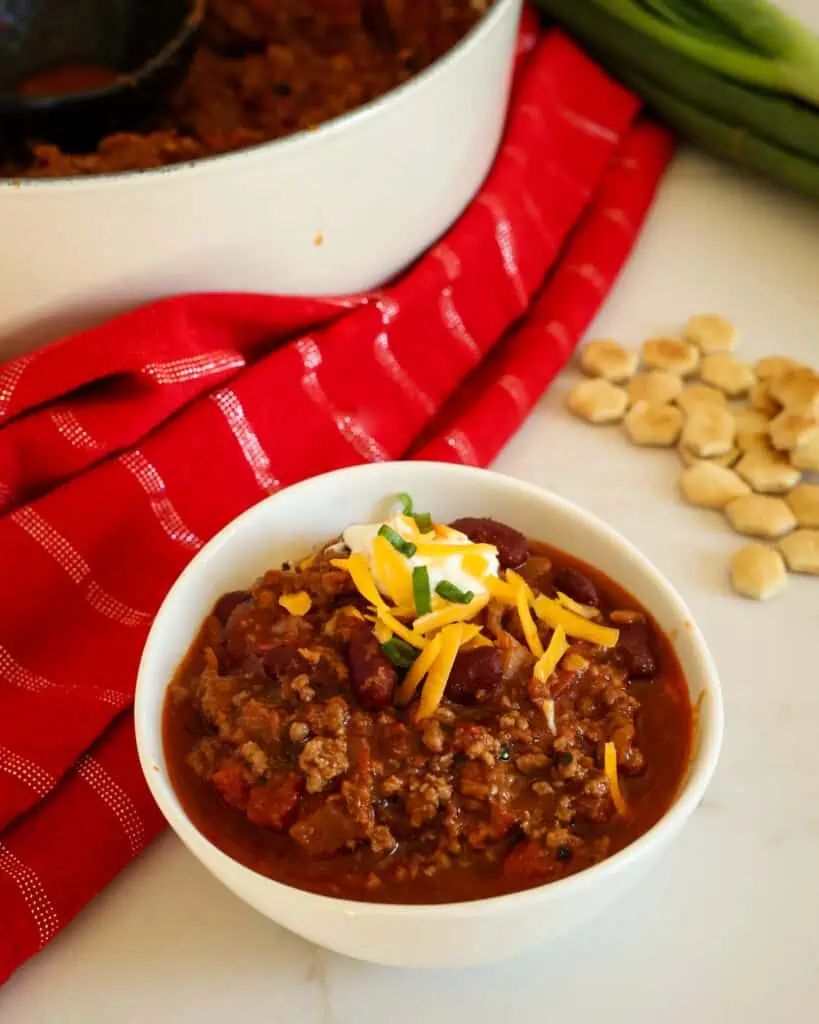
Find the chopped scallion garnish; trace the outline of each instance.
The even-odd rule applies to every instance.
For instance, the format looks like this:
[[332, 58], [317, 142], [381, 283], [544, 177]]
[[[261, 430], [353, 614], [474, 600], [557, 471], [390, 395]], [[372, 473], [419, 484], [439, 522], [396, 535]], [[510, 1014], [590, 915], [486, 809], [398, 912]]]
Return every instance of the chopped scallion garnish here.
[[438, 583], [435, 590], [438, 595], [451, 602], [462, 604], [468, 604], [473, 601], [475, 594], [471, 591], [463, 591], [451, 582], [445, 580]]
[[383, 537], [400, 553], [410, 558], [416, 553], [416, 545], [411, 542], [404, 539], [392, 528], [385, 524], [378, 530], [378, 535]]
[[423, 533], [428, 533], [432, 528], [432, 517], [430, 513], [415, 513], [411, 516], [415, 521], [419, 529]]
[[420, 652], [401, 639], [394, 637], [380, 646], [388, 659], [397, 667], [405, 669], [411, 667]]
[[403, 514], [413, 519], [422, 533], [428, 532], [432, 527], [432, 518], [430, 513], [415, 513], [413, 509], [413, 501], [411, 496], [406, 492], [399, 492], [396, 497], [402, 508]]
[[412, 581], [414, 602], [416, 611], [418, 615], [424, 615], [432, 612], [431, 592], [428, 568], [424, 565], [413, 568]]

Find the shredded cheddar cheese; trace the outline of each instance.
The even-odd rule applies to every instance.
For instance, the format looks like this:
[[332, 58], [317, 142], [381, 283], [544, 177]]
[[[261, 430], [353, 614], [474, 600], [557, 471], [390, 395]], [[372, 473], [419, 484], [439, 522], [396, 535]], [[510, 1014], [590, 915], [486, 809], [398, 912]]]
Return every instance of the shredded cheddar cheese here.
[[366, 557], [360, 554], [352, 554], [347, 558], [332, 559], [331, 564], [335, 567], [346, 571], [350, 574], [356, 588], [369, 603], [376, 605], [382, 600], [368, 567]]
[[307, 592], [301, 591], [297, 593], [282, 595], [279, 599], [279, 604], [288, 611], [291, 615], [298, 616], [303, 616], [308, 613], [312, 605], [312, 600]]
[[345, 569], [350, 575], [356, 588], [375, 609], [378, 619], [390, 628], [392, 632], [416, 648], [423, 649], [426, 645], [426, 640], [416, 632], [410, 629], [398, 620], [386, 604], [378, 591], [369, 568], [366, 557], [362, 554], [353, 554], [347, 559], [338, 559], [331, 561], [334, 567]]
[[419, 542], [416, 547], [416, 552], [420, 557], [437, 558], [462, 555], [488, 553], [495, 555], [498, 551], [494, 546], [486, 544], [455, 544], [427, 543]]
[[541, 595], [534, 602], [534, 611], [540, 619], [555, 629], [559, 626], [563, 627], [568, 636], [578, 639], [586, 640], [594, 644], [609, 648], [617, 645], [619, 637], [619, 631], [612, 627], [607, 627], [588, 621], [581, 616], [565, 608], [557, 601]]
[[400, 533], [408, 539], [415, 541], [422, 536], [415, 519], [405, 514], [400, 514], [396, 517], [397, 525], [401, 528]]
[[420, 634], [425, 634], [452, 624], [469, 620], [475, 617], [488, 603], [489, 597], [482, 595], [475, 598], [467, 604], [450, 604], [438, 610], [417, 618], [414, 623], [414, 630]]
[[394, 633], [416, 648], [421, 649], [426, 646], [426, 640], [416, 632], [410, 629], [393, 616], [387, 607], [382, 603], [377, 609], [379, 620], [391, 628]]
[[432, 531], [435, 536], [443, 540], [452, 539], [456, 539], [459, 533], [450, 527], [443, 524], [433, 524]]
[[441, 650], [428, 672], [422, 691], [417, 716], [419, 721], [429, 717], [436, 711], [441, 701], [456, 657], [461, 643], [463, 627], [459, 622], [445, 627], [439, 635], [441, 639]]
[[489, 567], [489, 561], [485, 556], [479, 553], [471, 552], [464, 555], [461, 563], [463, 572], [480, 580], [487, 571]]
[[507, 579], [509, 583], [515, 590], [515, 604], [526, 641], [533, 655], [537, 658], [541, 658], [545, 652], [530, 610], [530, 601], [533, 595], [531, 589], [523, 578], [509, 569], [507, 573]]
[[604, 770], [609, 783], [610, 794], [616, 810], [622, 817], [628, 813], [628, 805], [624, 798], [620, 787], [617, 766], [617, 754], [615, 744], [610, 741], [605, 744], [604, 753]]
[[394, 605], [410, 607], [413, 603], [412, 580], [408, 563], [384, 536], [376, 536], [373, 543], [375, 567], [379, 580], [383, 582], [383, 586]]
[[[410, 668], [398, 692], [396, 699], [398, 704], [403, 706], [411, 701], [424, 677], [427, 673], [440, 652], [443, 641], [444, 630], [434, 636]], [[460, 641], [460, 646], [484, 644], [492, 645], [491, 641], [481, 635], [481, 627], [475, 624], [466, 624], [461, 627], [462, 631]]]
[[482, 626], [472, 623], [462, 625], [462, 629], [461, 646], [462, 646], [480, 637]]
[[373, 633], [380, 644], [386, 644], [393, 636], [393, 631], [384, 623], [380, 620], [377, 619], [374, 626]]
[[584, 605], [577, 602], [562, 592], [557, 591], [557, 600], [563, 607], [588, 620], [595, 619], [600, 617], [600, 613], [598, 609], [592, 606]]
[[491, 596], [495, 599], [514, 608], [517, 596], [515, 588], [510, 584], [494, 576], [487, 576], [483, 581]]
[[554, 630], [547, 648], [534, 666], [533, 675], [538, 682], [546, 684], [563, 656], [569, 648], [564, 628], [558, 625]]
[[495, 646], [492, 640], [485, 636], [479, 633], [465, 644], [470, 650], [479, 647], [487, 647], [485, 646], [493, 647]]
[[392, 614], [398, 619], [411, 621], [415, 618], [417, 613], [414, 606], [398, 606], [391, 609]]
[[523, 577], [513, 570], [510, 569], [506, 571], [506, 582], [514, 589], [516, 594], [522, 588], [528, 599], [533, 600], [533, 594], [529, 585]]
[[415, 661], [408, 671], [398, 692], [396, 699], [399, 705], [406, 705], [413, 697], [418, 687], [436, 659], [441, 649], [443, 635], [439, 633], [431, 640]]
[[329, 635], [333, 635], [338, 630], [339, 619], [347, 616], [355, 618], [361, 621], [365, 621], [365, 617], [355, 606], [349, 605], [345, 605], [335, 611], [330, 617], [325, 628], [325, 632]]

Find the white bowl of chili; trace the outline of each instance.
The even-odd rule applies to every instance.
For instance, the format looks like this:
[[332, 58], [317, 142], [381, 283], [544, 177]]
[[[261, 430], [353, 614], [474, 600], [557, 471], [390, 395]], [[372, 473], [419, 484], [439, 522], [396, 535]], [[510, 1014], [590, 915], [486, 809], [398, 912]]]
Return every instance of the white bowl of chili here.
[[[455, 221], [478, 189], [497, 152], [506, 112], [522, 0], [496, 0], [464, 38], [428, 67], [375, 100], [310, 130], [235, 151], [201, 158], [195, 145], [183, 161], [154, 167], [148, 153], [145, 169], [87, 176], [46, 178], [6, 177], [0, 137], [0, 214], [4, 243], [0, 251], [3, 302], [0, 306], [0, 356], [31, 349], [147, 301], [185, 292], [251, 292], [302, 295], [347, 295], [379, 286], [412, 263]], [[243, 98], [217, 94], [197, 117], [218, 124]], [[131, 149], [137, 157], [148, 149], [150, 140], [135, 136]], [[185, 131], [167, 145], [185, 153]], [[259, 89], [252, 79], [262, 71], [251, 66], [247, 90]], [[317, 82], [311, 97], [327, 95], [328, 85]], [[366, 98], [375, 71], [359, 85]], [[261, 62], [256, 41], [248, 60]], [[245, 20], [257, 17], [251, 4]]]
[[[311, 479], [268, 498], [232, 522], [196, 556], [172, 588], [158, 612], [144, 651], [137, 682], [135, 714], [138, 751], [149, 788], [174, 831], [205, 867], [239, 897], [278, 924], [322, 946], [357, 959], [396, 966], [433, 967], [474, 964], [509, 956], [563, 933], [596, 915], [639, 877], [641, 870], [663, 853], [701, 801], [716, 766], [722, 742], [723, 708], [718, 675], [700, 632], [673, 586], [630, 544], [595, 517], [554, 494], [496, 473], [447, 464], [410, 462], [358, 466]], [[399, 492], [411, 492], [417, 508], [429, 509], [437, 523], [446, 523], [464, 516], [491, 517], [557, 549], [545, 563], [554, 582], [561, 580], [553, 565], [588, 563], [588, 576], [601, 590], [598, 621], [621, 622], [619, 646], [630, 618], [610, 609], [648, 610], [659, 654], [649, 680], [630, 662], [628, 692], [644, 702], [647, 717], [659, 715], [659, 704], [648, 705], [664, 692], [670, 703], [695, 709], [689, 747], [683, 733], [669, 741], [667, 723], [661, 746], [652, 746], [645, 735], [635, 732], [648, 760], [662, 749], [676, 749], [679, 772], [661, 810], [649, 809], [661, 765], [655, 762], [651, 785], [641, 784], [639, 774], [622, 778], [623, 829], [633, 828], [621, 849], [616, 839], [604, 859], [544, 885], [527, 876], [523, 890], [451, 901], [462, 888], [445, 889], [463, 867], [456, 861], [442, 874], [435, 898], [450, 901], [414, 903], [412, 893], [435, 892], [422, 877], [404, 882], [402, 902], [385, 902], [358, 892], [355, 899], [338, 898], [277, 881], [249, 867], [249, 857], [219, 835], [219, 820], [197, 828], [177, 790], [162, 721], [169, 685], [220, 595], [247, 586], [268, 568], [302, 556], [341, 534], [349, 524], [381, 521], [385, 504]], [[571, 785], [572, 769], [558, 748], [572, 705], [560, 705], [548, 776]], [[517, 832], [500, 846], [504, 873], [513, 852], [534, 843]], [[575, 763], [586, 765], [599, 794], [609, 792], [593, 774], [594, 762], [575, 753]], [[564, 855], [548, 846], [552, 832], [537, 840], [558, 862]], [[564, 605], [575, 610], [567, 621], [570, 636], [583, 602]], [[563, 599], [559, 595], [544, 607], [547, 618]], [[539, 557], [537, 545], [522, 572]], [[581, 670], [564, 662], [557, 672]], [[608, 681], [617, 680], [617, 672], [606, 667]], [[605, 728], [615, 728], [617, 722], [601, 719]], [[446, 732], [455, 717], [442, 719]], [[596, 647], [605, 666], [605, 649]]]

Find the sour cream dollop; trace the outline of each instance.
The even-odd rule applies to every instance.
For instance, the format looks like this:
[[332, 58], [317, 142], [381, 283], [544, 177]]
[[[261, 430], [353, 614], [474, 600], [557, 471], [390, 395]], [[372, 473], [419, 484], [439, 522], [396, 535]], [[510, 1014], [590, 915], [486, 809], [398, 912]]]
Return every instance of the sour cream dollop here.
[[426, 566], [433, 595], [438, 584], [445, 580], [464, 592], [470, 591], [476, 596], [488, 594], [488, 589], [484, 581], [489, 576], [497, 577], [499, 570], [497, 549], [493, 546], [489, 549], [480, 551], [485, 566], [478, 575], [472, 575], [464, 570], [464, 556], [475, 543], [459, 531], [448, 529], [446, 538], [424, 533], [422, 542], [408, 527], [403, 517], [399, 514], [384, 522], [349, 526], [343, 533], [343, 541], [351, 553], [362, 554], [366, 557], [374, 580], [380, 592], [386, 597], [390, 596], [379, 574], [374, 549], [374, 543], [380, 529], [385, 525], [410, 542], [426, 546], [464, 546], [464, 553], [432, 554], [421, 555], [417, 552], [406, 560], [409, 573], [417, 566]]

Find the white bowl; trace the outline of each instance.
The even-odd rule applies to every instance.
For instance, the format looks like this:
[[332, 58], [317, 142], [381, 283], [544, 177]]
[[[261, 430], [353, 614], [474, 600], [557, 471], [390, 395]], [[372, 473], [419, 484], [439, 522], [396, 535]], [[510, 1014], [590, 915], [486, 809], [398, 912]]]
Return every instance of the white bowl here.
[[522, 0], [497, 0], [484, 18], [458, 46], [420, 75], [371, 104], [309, 132], [233, 154], [147, 172], [62, 180], [0, 181], [0, 297], [0, 357], [28, 349], [145, 301], [191, 291], [240, 291], [287, 294], [343, 295], [379, 286], [417, 259], [455, 220], [479, 188], [494, 158], [503, 128]]
[[[138, 751], [148, 784], [168, 822], [196, 857], [235, 894], [282, 926], [331, 950], [367, 961], [409, 967], [468, 965], [505, 957], [560, 934], [595, 915], [638, 877], [641, 871], [667, 847], [701, 801], [718, 760], [723, 732], [723, 708], [718, 675], [701, 635], [676, 590], [637, 550], [597, 518], [555, 495], [496, 473], [447, 464], [411, 462], [364, 465], [324, 475], [284, 490], [250, 509], [218, 534], [189, 564], [163, 603], [147, 641], [138, 676], [135, 711]], [[270, 566], [304, 552], [354, 522], [372, 521], [387, 496], [409, 490], [420, 507], [444, 522], [462, 515], [490, 515], [591, 563], [625, 587], [650, 610], [672, 639], [690, 687], [691, 700], [701, 702], [690, 770], [674, 803], [659, 823], [623, 851], [572, 877], [516, 894], [463, 903], [431, 906], [402, 906], [353, 902], [317, 895], [277, 883], [246, 868], [216, 849], [188, 820], [168, 780], [159, 724], [167, 685], [206, 615], [222, 592], [244, 587]]]

